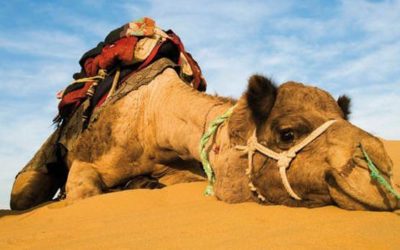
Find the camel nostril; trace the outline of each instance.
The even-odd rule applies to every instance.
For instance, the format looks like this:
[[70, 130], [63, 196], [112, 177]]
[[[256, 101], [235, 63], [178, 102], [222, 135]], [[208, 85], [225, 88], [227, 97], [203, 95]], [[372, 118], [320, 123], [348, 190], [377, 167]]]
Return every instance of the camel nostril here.
[[[368, 149], [364, 148], [364, 146], [360, 144], [359, 150], [356, 150], [361, 152], [361, 156], [354, 157], [354, 154], [353, 156], [353, 160], [355, 164], [359, 167], [365, 168], [368, 172], [371, 172], [371, 176], [373, 175], [373, 171], [372, 167], [377, 169], [376, 170], [387, 180], [391, 180], [390, 179], [392, 175], [392, 163], [390, 159], [391, 158], [384, 157], [380, 154], [376, 154], [376, 152], [372, 150], [368, 151]], [[372, 152], [372, 155], [371, 153], [367, 152]]]
[[386, 151], [382, 142], [377, 138], [363, 138], [360, 142], [359, 147], [358, 145], [358, 150], [356, 150], [357, 154], [361, 155], [361, 159], [366, 161], [365, 156], [363, 153], [361, 148], [363, 148], [368, 155], [371, 160], [379, 170], [382, 173], [386, 176], [389, 177], [392, 175], [392, 171], [393, 163], [390, 158]]

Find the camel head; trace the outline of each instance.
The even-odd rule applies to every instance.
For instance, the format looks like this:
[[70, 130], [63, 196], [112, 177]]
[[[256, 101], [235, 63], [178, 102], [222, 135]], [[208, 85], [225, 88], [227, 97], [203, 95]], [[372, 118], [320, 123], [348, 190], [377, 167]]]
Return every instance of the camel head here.
[[[337, 101], [328, 93], [320, 89], [293, 82], [283, 83], [278, 89], [270, 80], [257, 75], [250, 78], [248, 88], [244, 95], [240, 98], [230, 119], [228, 125], [231, 152], [249, 144], [249, 140], [253, 138], [260, 145], [278, 154], [292, 149], [309, 137], [311, 133], [324, 124], [325, 128], [316, 138], [299, 150], [295, 156], [290, 156], [290, 161], [280, 174], [281, 162], [255, 150], [250, 160], [248, 154], [242, 152], [234, 161], [242, 169], [248, 168], [247, 175], [255, 195], [269, 203], [293, 206], [301, 206], [312, 207], [335, 204], [344, 209], [357, 210], [393, 210], [396, 206], [396, 199], [374, 180], [370, 176], [368, 166], [360, 148], [361, 144], [386, 180], [390, 183], [392, 163], [380, 140], [372, 135], [351, 124], [348, 120], [350, 100], [345, 96], [340, 97]], [[335, 121], [325, 126], [327, 122], [331, 120]], [[249, 168], [249, 160], [253, 162]], [[287, 186], [283, 185], [287, 178]]]

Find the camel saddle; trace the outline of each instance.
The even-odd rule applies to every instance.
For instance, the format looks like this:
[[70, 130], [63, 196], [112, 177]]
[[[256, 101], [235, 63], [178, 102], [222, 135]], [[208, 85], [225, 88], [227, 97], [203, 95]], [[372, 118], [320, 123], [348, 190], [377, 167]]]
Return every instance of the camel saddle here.
[[156, 61], [162, 58], [168, 58], [175, 66], [179, 68], [178, 72], [181, 79], [194, 88], [200, 91], [206, 91], [206, 82], [202, 74], [200, 67], [190, 54], [185, 50], [184, 46], [179, 37], [171, 30], [164, 31], [155, 25], [155, 21], [147, 17], [140, 19], [126, 24], [110, 32], [105, 39], [94, 48], [85, 53], [79, 61], [81, 68], [81, 72], [73, 74], [74, 81], [56, 96], [61, 100], [58, 106], [59, 113], [53, 121], [59, 125], [69, 120], [72, 115], [87, 99], [89, 104], [85, 109], [82, 115], [83, 123], [83, 130], [87, 127], [91, 116], [94, 110], [107, 102], [126, 80], [144, 69]]

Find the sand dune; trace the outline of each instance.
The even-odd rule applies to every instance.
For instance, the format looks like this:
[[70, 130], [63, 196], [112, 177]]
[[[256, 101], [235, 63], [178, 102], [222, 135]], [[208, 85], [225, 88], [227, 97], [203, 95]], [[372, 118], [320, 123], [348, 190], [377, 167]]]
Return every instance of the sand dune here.
[[[317, 209], [291, 208], [280, 206], [263, 206], [253, 203], [230, 205], [202, 195], [206, 183], [192, 183], [172, 186], [161, 190], [134, 190], [102, 195], [69, 204], [62, 202], [50, 204], [23, 213], [4, 210], [0, 212], [0, 249], [61, 249], [65, 248], [72, 249], [188, 249], [286, 249], [290, 248], [317, 249], [398, 249], [400, 244], [400, 211], [392, 212], [355, 212], [347, 211], [331, 206]], [[400, 141], [387, 141], [386, 144], [388, 151], [399, 171], [395, 171], [396, 178], [400, 177]]]

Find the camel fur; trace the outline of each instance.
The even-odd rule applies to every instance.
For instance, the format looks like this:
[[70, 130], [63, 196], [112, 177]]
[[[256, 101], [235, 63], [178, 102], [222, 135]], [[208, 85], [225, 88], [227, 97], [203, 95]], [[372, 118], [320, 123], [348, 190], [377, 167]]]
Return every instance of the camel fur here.
[[[370, 178], [368, 168], [359, 148], [362, 144], [385, 177], [390, 181], [392, 163], [381, 142], [374, 136], [353, 125], [347, 120], [349, 101], [344, 97], [337, 103], [330, 94], [320, 89], [293, 82], [284, 83], [277, 88], [269, 79], [258, 75], [250, 78], [247, 90], [237, 102], [232, 115], [219, 129], [207, 148], [211, 164], [215, 170], [216, 182], [214, 186], [216, 198], [229, 203], [257, 201], [255, 194], [248, 188], [249, 181], [245, 173], [248, 158], [234, 147], [245, 144], [256, 127], [258, 142], [277, 152], [284, 151], [303, 139], [316, 128], [326, 121], [333, 119], [338, 120], [324, 134], [303, 149], [293, 161], [287, 173], [291, 187], [304, 199], [300, 201], [292, 199], [284, 189], [274, 160], [257, 153], [254, 157], [253, 182], [266, 199], [266, 204], [276, 204], [311, 207], [333, 205], [352, 210], [394, 210], [397, 204], [395, 199]], [[205, 180], [200, 168], [199, 140], [211, 121], [234, 105], [234, 101], [197, 92], [182, 82], [175, 70], [168, 68], [151, 82], [128, 94], [116, 102], [104, 107], [97, 119], [82, 133], [76, 136], [64, 160], [69, 173], [66, 182], [66, 200], [77, 200], [100, 194], [139, 176], [147, 176], [157, 179], [160, 184], [166, 185], [181, 182]], [[27, 184], [26, 177], [23, 182], [17, 176], [11, 199], [12, 209], [26, 209], [38, 203], [26, 201], [26, 190], [38, 190], [37, 186]]]

